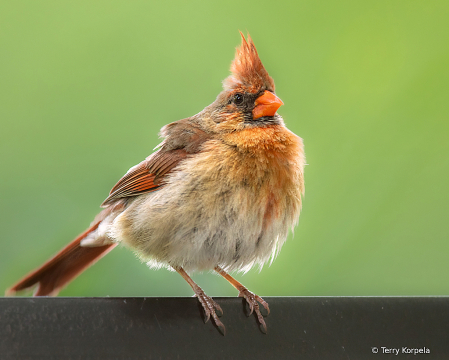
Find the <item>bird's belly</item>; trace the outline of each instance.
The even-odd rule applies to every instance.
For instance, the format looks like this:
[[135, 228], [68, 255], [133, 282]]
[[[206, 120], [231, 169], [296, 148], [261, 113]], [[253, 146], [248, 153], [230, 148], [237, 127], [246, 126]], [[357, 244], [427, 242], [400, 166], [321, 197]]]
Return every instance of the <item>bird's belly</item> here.
[[270, 257], [277, 243], [282, 243], [288, 233], [288, 225], [281, 221], [274, 221], [267, 227], [264, 223], [265, 209], [250, 206], [246, 211], [245, 203], [251, 203], [250, 195], [245, 199], [244, 190], [238, 195], [225, 194], [212, 198], [205, 196], [182, 196], [174, 203], [164, 201], [164, 194], [167, 190], [163, 189], [136, 201], [114, 221], [111, 233], [115, 239], [134, 249], [142, 259], [157, 267], [162, 265], [181, 266], [188, 270], [198, 270], [211, 269], [218, 265], [228, 269], [240, 269], [251, 266], [255, 263], [263, 263]]

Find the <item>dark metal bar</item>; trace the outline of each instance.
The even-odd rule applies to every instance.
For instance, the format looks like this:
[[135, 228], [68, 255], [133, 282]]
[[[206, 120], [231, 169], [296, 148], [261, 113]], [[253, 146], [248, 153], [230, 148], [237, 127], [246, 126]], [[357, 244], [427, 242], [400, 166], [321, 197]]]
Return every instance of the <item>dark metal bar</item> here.
[[210, 322], [204, 325], [202, 310], [196, 298], [0, 298], [0, 359], [234, 359], [385, 359], [389, 358], [414, 359], [440, 359], [449, 358], [449, 297], [266, 297], [272, 313], [266, 318], [269, 333], [265, 335], [259, 330], [255, 315], [247, 317], [244, 302], [238, 298], [215, 298], [224, 311], [222, 319], [228, 333], [224, 337]]

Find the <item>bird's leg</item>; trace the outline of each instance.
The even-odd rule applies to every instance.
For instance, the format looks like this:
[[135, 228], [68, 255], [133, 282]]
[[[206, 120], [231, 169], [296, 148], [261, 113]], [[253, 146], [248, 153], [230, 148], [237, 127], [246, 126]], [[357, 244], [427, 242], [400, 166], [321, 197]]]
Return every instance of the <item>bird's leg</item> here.
[[262, 327], [262, 331], [266, 333], [267, 332], [267, 328], [262, 314], [261, 314], [258, 302], [267, 310], [267, 316], [270, 312], [268, 303], [264, 301], [261, 297], [251, 292], [244, 286], [238, 281], [231, 276], [221, 268], [217, 265], [214, 270], [222, 276], [232, 285], [239, 291], [239, 297], [245, 298], [250, 308], [250, 316], [254, 311], [256, 314], [259, 322]]
[[225, 334], [225, 327], [216, 314], [217, 309], [220, 313], [220, 317], [223, 313], [221, 307], [210, 297], [206, 295], [202, 289], [196, 284], [184, 270], [182, 267], [173, 267], [188, 283], [192, 288], [201, 304], [205, 312], [205, 322], [209, 321], [211, 314], [215, 323], [222, 333]]

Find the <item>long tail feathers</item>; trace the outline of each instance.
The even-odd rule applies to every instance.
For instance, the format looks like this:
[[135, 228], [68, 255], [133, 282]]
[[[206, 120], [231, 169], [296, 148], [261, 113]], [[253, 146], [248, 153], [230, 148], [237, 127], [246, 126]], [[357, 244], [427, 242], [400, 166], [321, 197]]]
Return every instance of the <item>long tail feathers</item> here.
[[56, 296], [61, 289], [88, 267], [96, 262], [114, 248], [117, 244], [111, 244], [95, 247], [80, 247], [81, 240], [98, 227], [102, 220], [96, 222], [82, 234], [81, 234], [52, 258], [40, 267], [26, 276], [16, 284], [6, 291], [6, 296], [12, 296], [17, 292], [31, 287], [37, 284], [39, 284], [34, 296]]

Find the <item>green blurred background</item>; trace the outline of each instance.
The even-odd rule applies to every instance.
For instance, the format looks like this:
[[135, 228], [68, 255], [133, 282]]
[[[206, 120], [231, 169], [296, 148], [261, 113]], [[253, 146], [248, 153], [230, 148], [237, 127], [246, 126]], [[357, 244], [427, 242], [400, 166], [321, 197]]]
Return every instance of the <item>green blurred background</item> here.
[[[129, 168], [144, 159], [158, 143], [157, 131], [165, 124], [195, 114], [212, 102], [220, 91], [240, 39], [238, 29], [250, 33], [285, 105], [279, 110], [288, 127], [304, 139], [307, 157], [305, 199], [299, 224], [272, 265], [235, 276], [259, 295], [449, 295], [449, 24], [449, 1], [397, 0], [361, 1], [228, 1], [224, 2], [176, 1], [66, 1], [1, 1], [0, 6], [0, 227], [0, 292], [51, 256], [89, 225], [112, 186]], [[75, 280], [61, 295], [70, 296], [189, 296], [193, 292], [179, 275], [165, 270], [151, 271], [126, 248], [118, 248]], [[226, 281], [208, 272], [193, 277], [210, 296], [233, 296], [237, 293]]]

